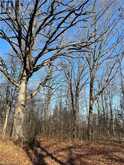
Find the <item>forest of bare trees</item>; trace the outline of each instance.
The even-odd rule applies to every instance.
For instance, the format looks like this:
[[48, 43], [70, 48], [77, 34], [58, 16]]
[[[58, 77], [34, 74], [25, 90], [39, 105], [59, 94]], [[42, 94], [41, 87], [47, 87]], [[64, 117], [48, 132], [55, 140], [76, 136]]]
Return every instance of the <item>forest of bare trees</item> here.
[[36, 136], [65, 139], [72, 139], [96, 141], [100, 139], [115, 139], [119, 141], [124, 140], [124, 48], [124, 36], [123, 32], [124, 10], [121, 0], [110, 1], [106, 0], [34, 0], [30, 1], [26, 0], [16, 0], [9, 3], [9, 7], [1, 6], [0, 23], [0, 112], [0, 132], [3, 137], [8, 136], [17, 141], [22, 143], [27, 142], [33, 142]]

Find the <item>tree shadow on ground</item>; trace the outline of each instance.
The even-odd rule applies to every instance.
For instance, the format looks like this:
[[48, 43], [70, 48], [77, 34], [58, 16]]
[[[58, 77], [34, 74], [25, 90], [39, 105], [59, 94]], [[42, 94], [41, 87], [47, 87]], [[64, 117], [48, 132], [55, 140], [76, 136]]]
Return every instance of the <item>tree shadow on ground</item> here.
[[[124, 164], [124, 158], [120, 158], [122, 157], [116, 155], [117, 152], [122, 152], [117, 149], [112, 148], [114, 149], [112, 150], [105, 147], [101, 148], [85, 146], [81, 145], [77, 147], [78, 146], [69, 146], [64, 148], [60, 148], [60, 150], [57, 150], [51, 153], [48, 148], [45, 147], [39, 142], [37, 140], [33, 146], [34, 147], [32, 147], [25, 149], [26, 152], [28, 156], [32, 162], [33, 165], [53, 165], [48, 163], [45, 160], [45, 158], [49, 158], [49, 159], [54, 161], [56, 163], [54, 164], [63, 165], [91, 165], [91, 163], [89, 163], [90, 158], [93, 157], [95, 162], [96, 156], [103, 155], [106, 161], [111, 160], [112, 162], [119, 163], [119, 165]], [[66, 155], [67, 156], [65, 160], [58, 158], [59, 153], [62, 153], [63, 151]], [[99, 162], [95, 163], [98, 164], [98, 163]]]
[[74, 148], [72, 147], [69, 148], [68, 158], [65, 164], [66, 165], [89, 165], [89, 164], [86, 160], [82, 160], [81, 157], [79, 157], [73, 153], [72, 149]]
[[45, 157], [45, 155], [41, 152], [39, 148], [35, 147], [28, 147], [30, 146], [24, 148], [24, 149], [27, 155], [31, 161], [33, 165], [47, 165], [47, 164], [44, 159]]

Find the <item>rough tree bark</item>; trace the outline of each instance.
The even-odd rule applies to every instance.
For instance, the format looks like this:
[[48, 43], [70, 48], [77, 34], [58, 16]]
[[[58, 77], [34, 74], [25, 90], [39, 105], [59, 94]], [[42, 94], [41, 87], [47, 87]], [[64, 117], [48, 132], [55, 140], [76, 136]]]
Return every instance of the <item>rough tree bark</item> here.
[[18, 95], [16, 106], [16, 108], [14, 118], [13, 132], [13, 136], [15, 139], [16, 140], [25, 140], [24, 137], [25, 137], [24, 134], [24, 128], [25, 112], [26, 103], [27, 89], [27, 77], [25, 71], [22, 77], [22, 79], [20, 83]]

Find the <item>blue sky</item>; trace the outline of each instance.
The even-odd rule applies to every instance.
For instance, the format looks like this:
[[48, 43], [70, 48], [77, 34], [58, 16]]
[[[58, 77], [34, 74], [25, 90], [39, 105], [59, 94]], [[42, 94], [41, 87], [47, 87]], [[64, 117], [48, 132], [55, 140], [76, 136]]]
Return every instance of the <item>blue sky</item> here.
[[[8, 54], [10, 48], [8, 44], [4, 41], [0, 39], [0, 55], [6, 60], [7, 60], [8, 56], [7, 54]], [[117, 12], [119, 7], [123, 8], [124, 6], [124, 0], [115, 0], [115, 4], [113, 5], [112, 10], [115, 11], [115, 13], [114, 11], [115, 16], [116, 18], [116, 16], [118, 12]], [[33, 83], [32, 81], [31, 85], [35, 83], [35, 85], [39, 83], [38, 82], [41, 78], [43, 76], [44, 72], [40, 71], [39, 70], [38, 74], [36, 74], [32, 77]], [[97, 0], [97, 2], [102, 2], [102, 6], [98, 6], [98, 10], [101, 10], [101, 7], [102, 9], [105, 4], [106, 6], [106, 2], [111, 2], [108, 0]], [[122, 25], [123, 25], [124, 25], [123, 21], [122, 19], [122, 24], [121, 23], [118, 27], [118, 31], [121, 32], [122, 35], [123, 28], [124, 29]], [[72, 37], [71, 37], [74, 33], [74, 30], [73, 29], [69, 31], [68, 36], [70, 33], [70, 37], [66, 36], [68, 37], [67, 38], [70, 40]], [[112, 38], [111, 42], [110, 40], [109, 42], [110, 46], [111, 44], [115, 39], [116, 38]], [[102, 28], [102, 23], [103, 23], [101, 19], [101, 30]], [[75, 33], [75, 35], [77, 35], [78, 37], [79, 33]], [[122, 49], [122, 45], [124, 45], [123, 43], [121, 46], [121, 50]], [[124, 11], [124, 10], [122, 10], [122, 15]], [[80, 30], [80, 35], [81, 35], [81, 31]], [[83, 36], [83, 33], [82, 34]]]
[[1, 39], [0, 40], [0, 55], [2, 55], [2, 57], [8, 56], [7, 55], [9, 51], [9, 47], [10, 48], [7, 42]]

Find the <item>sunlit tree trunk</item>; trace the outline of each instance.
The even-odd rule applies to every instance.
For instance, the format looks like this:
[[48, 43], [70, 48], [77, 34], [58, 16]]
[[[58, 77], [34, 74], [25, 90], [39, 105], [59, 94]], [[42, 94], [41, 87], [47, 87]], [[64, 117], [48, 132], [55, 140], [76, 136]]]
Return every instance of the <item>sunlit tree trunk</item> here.
[[13, 132], [13, 136], [15, 139], [16, 140], [23, 140], [25, 139], [24, 135], [25, 137], [24, 132], [24, 125], [25, 115], [26, 99], [27, 83], [27, 77], [25, 73], [24, 73], [21, 80], [20, 85], [18, 96], [17, 100], [15, 113], [14, 118]]
[[7, 107], [5, 108], [7, 108], [5, 117], [3, 129], [2, 133], [3, 137], [5, 137], [7, 128], [9, 115], [10, 111], [10, 106], [8, 104]]
[[113, 136], [115, 135], [114, 130], [114, 122], [113, 113], [112, 100], [111, 95], [110, 97], [110, 101], [109, 105], [110, 109], [110, 122], [109, 123], [110, 127], [109, 125], [110, 131], [110, 135]]

